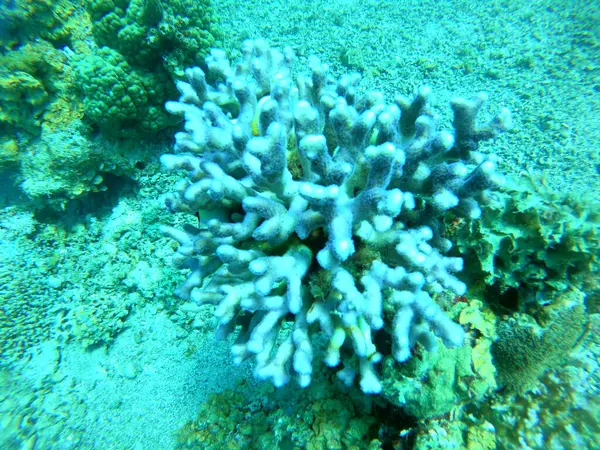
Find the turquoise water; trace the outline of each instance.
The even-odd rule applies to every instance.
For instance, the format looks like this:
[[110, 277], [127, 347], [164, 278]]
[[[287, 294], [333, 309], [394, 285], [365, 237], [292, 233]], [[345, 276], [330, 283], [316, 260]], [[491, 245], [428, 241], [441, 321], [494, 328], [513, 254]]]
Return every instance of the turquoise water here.
[[[600, 289], [598, 285], [600, 161], [600, 8], [592, 1], [485, 2], [457, 1], [226, 1], [200, 2], [161, 0], [138, 2], [13, 1], [0, 3], [0, 449], [256, 449], [595, 448], [600, 437], [598, 387]], [[202, 128], [166, 111], [164, 104], [181, 96], [185, 68], [198, 65], [207, 75], [209, 94], [196, 103], [213, 102], [224, 116], [202, 116], [212, 134], [203, 141]], [[313, 83], [278, 104], [276, 118], [230, 94], [234, 79], [252, 85], [258, 103], [278, 80], [291, 80], [296, 87], [313, 68]], [[365, 193], [364, 203], [318, 198], [306, 188], [338, 186], [353, 200], [373, 186], [413, 194], [414, 208], [405, 194], [400, 212], [393, 196], [374, 213]], [[238, 224], [252, 212], [271, 222], [279, 237], [217, 235], [215, 222]], [[220, 55], [204, 63], [210, 48], [222, 48], [233, 65], [244, 58], [243, 41], [261, 38], [250, 53], [269, 76], [266, 91], [256, 87], [260, 66], [225, 73]], [[376, 278], [373, 260], [425, 275], [425, 284]], [[328, 169], [305, 151], [301, 140], [304, 131], [327, 139]], [[464, 162], [466, 174], [481, 173], [475, 187], [463, 186], [464, 175], [445, 178], [436, 171], [443, 162]], [[260, 48], [290, 48], [296, 56], [292, 69], [267, 62]], [[266, 310], [279, 312], [273, 334], [258, 331], [252, 348], [244, 331], [253, 331]], [[251, 144], [234, 158], [222, 156], [236, 135], [228, 126], [238, 123]], [[291, 205], [313, 211], [323, 223], [303, 235]], [[195, 171], [160, 155], [191, 153], [203, 168]], [[299, 98], [317, 110], [317, 125], [311, 128], [300, 118]], [[272, 200], [269, 207], [248, 205], [237, 193], [215, 194], [236, 186], [248, 197]], [[394, 134], [384, 138], [381, 114], [392, 115], [402, 112]], [[324, 94], [355, 109], [330, 117]], [[406, 325], [408, 344], [400, 345], [399, 310], [416, 317]], [[219, 181], [192, 194], [176, 194], [200, 179]], [[283, 145], [275, 146], [267, 124], [283, 124]], [[371, 111], [376, 122], [345, 135], [342, 123], [367, 123]], [[397, 172], [383, 182], [392, 141]], [[417, 291], [432, 296], [425, 313], [412, 301]], [[210, 159], [236, 180], [222, 179], [205, 165]], [[244, 252], [245, 263], [226, 258], [226, 245]], [[430, 243], [402, 232], [430, 228]], [[332, 77], [321, 92], [313, 87], [321, 71]], [[423, 158], [419, 142], [442, 153]], [[220, 321], [222, 334], [230, 324], [233, 337], [215, 339]], [[461, 104], [475, 121], [456, 119]], [[433, 265], [419, 265], [410, 244]], [[344, 74], [359, 74], [349, 86], [339, 81]], [[349, 213], [350, 244], [341, 236]], [[415, 131], [417, 116], [424, 117], [426, 132]], [[463, 271], [445, 270], [461, 257]], [[299, 291], [302, 305], [294, 307], [292, 289]], [[373, 90], [383, 95], [352, 103]], [[269, 170], [283, 178], [260, 179]], [[285, 164], [267, 167], [280, 154]], [[488, 94], [480, 110], [476, 95]], [[243, 122], [244, 104], [252, 114]], [[355, 253], [341, 255], [348, 244]]]

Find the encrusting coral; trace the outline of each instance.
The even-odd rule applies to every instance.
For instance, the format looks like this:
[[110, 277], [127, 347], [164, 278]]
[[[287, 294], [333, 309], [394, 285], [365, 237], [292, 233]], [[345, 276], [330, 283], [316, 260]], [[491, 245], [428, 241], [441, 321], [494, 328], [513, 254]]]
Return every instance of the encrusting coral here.
[[[231, 333], [237, 323], [243, 328], [233, 347], [234, 362], [255, 358], [255, 375], [281, 387], [293, 376], [302, 387], [311, 383], [314, 337], [319, 328], [330, 340], [323, 359], [331, 368], [343, 364], [337, 376], [349, 385], [359, 373], [361, 390], [377, 394], [382, 388], [375, 366], [384, 355], [374, 339], [374, 333], [390, 333], [392, 341], [391, 353], [397, 362], [407, 361], [417, 341], [428, 350], [436, 349], [439, 337], [446, 347], [462, 346], [465, 331], [450, 319], [433, 299], [445, 289], [462, 296], [467, 286], [454, 275], [464, 266], [461, 258], [444, 256], [453, 244], [441, 236], [439, 221], [448, 210], [469, 218], [478, 218], [489, 194], [503, 182], [496, 170], [497, 157], [476, 151], [480, 142], [495, 137], [510, 126], [510, 114], [505, 108], [485, 126], [476, 125], [476, 115], [487, 96], [480, 94], [471, 100], [456, 99], [452, 102], [454, 132], [439, 131], [433, 114], [428, 107], [429, 88], [421, 88], [413, 99], [398, 97], [388, 104], [380, 92], [358, 92], [359, 74], [344, 75], [337, 80], [328, 75], [328, 67], [315, 58], [309, 59], [310, 75], [292, 76], [293, 52], [272, 50], [264, 40], [245, 41], [242, 60], [233, 68], [222, 51], [213, 49], [206, 59], [207, 73], [196, 67], [186, 70], [187, 82], [179, 82], [180, 100], [166, 105], [168, 111], [185, 117], [185, 130], [176, 134], [175, 154], [162, 155], [161, 161], [168, 170], [186, 169], [188, 176], [166, 202], [171, 210], [199, 213], [201, 224], [180, 229], [164, 226], [163, 233], [179, 242], [175, 263], [191, 272], [178, 293], [199, 303], [215, 303], [221, 337]], [[330, 273], [330, 286], [314, 297], [308, 288], [322, 270]]]
[[53, 128], [65, 125], [81, 116], [72, 88], [72, 72], [69, 60], [70, 52], [62, 47], [83, 40], [87, 23], [77, 3], [61, 0], [53, 2], [46, 0], [16, 0], [0, 10], [0, 170], [18, 163], [29, 139], [40, 134], [43, 124]]
[[251, 389], [241, 383], [234, 389], [211, 395], [200, 407], [197, 419], [189, 422], [178, 432], [178, 449], [205, 449], [256, 450], [278, 448], [321, 450], [363, 449], [380, 450], [383, 444], [376, 438], [378, 425], [376, 416], [361, 404], [354, 404], [350, 397], [336, 395], [336, 391], [330, 383], [321, 381], [315, 383], [298, 397], [289, 392], [278, 396], [271, 386]]

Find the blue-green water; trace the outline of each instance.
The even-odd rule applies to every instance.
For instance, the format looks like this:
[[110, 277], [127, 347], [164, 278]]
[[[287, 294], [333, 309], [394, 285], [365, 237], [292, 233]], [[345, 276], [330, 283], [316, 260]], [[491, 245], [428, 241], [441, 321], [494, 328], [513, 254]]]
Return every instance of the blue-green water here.
[[[485, 2], [459, 1], [224, 1], [157, 0], [140, 2], [12, 0], [0, 3], [0, 449], [405, 449], [438, 448], [499, 449], [596, 448], [600, 433], [599, 377], [600, 93], [600, 7], [591, 1]], [[207, 78], [189, 76], [183, 71], [198, 65]], [[293, 66], [278, 58], [275, 49], [294, 59]]]

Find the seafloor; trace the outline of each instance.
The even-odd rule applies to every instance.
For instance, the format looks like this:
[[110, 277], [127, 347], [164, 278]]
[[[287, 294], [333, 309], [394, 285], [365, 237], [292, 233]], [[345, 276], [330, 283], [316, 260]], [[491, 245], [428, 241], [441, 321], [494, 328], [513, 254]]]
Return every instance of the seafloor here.
[[[236, 387], [254, 394], [256, 387], [251, 375], [251, 364], [232, 365], [228, 343], [214, 341], [214, 321], [209, 314], [182, 304], [172, 293], [184, 277], [168, 263], [174, 247], [158, 231], [159, 223], [180, 222], [164, 210], [164, 196], [178, 179], [162, 171], [157, 157], [169, 149], [159, 145], [140, 169], [134, 188], [106, 196], [100, 207], [70, 211], [62, 217], [39, 215], [27, 210], [27, 200], [5, 173], [0, 188], [0, 302], [2, 306], [2, 361], [0, 377], [0, 444], [1, 448], [175, 449], [177, 432], [197, 415], [199, 406], [212, 393]], [[551, 190], [581, 196], [600, 193], [600, 8], [593, 1], [467, 1], [271, 0], [249, 1], [215, 0], [213, 4], [222, 24], [224, 48], [235, 55], [243, 39], [263, 37], [275, 47], [291, 46], [299, 56], [298, 67], [313, 53], [330, 64], [334, 74], [357, 70], [362, 73], [361, 87], [380, 90], [389, 95], [407, 94], [423, 84], [432, 86], [434, 107], [443, 114], [451, 97], [485, 91], [492, 99], [482, 112], [489, 115], [497, 104], [508, 107], [512, 113], [514, 128], [494, 142], [494, 151], [504, 158], [500, 168], [506, 173], [529, 173]], [[68, 326], [72, 314], [88, 317], [75, 340]], [[451, 117], [443, 116], [442, 124], [448, 126]]]

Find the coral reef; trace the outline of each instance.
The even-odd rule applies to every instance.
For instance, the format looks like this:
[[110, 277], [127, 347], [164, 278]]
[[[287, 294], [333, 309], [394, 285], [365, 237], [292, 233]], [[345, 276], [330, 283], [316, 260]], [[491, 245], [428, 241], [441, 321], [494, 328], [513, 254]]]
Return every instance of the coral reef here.
[[[214, 23], [215, 17], [209, 1], [133, 2], [87, 2], [89, 15], [81, 2], [48, 2], [44, 0], [17, 1], [0, 10], [3, 28], [0, 38], [0, 140], [0, 169], [12, 170], [21, 163], [21, 179], [27, 195], [33, 199], [36, 208], [45, 207], [62, 210], [69, 200], [82, 198], [107, 187], [102, 182], [103, 173], [115, 176], [129, 175], [137, 154], [123, 155], [124, 147], [118, 144], [102, 156], [105, 163], [98, 161], [99, 152], [83, 141], [94, 127], [101, 128], [105, 137], [149, 137], [177, 123], [178, 119], [166, 113], [163, 107], [164, 102], [175, 93], [174, 80], [183, 75], [183, 66], [199, 64], [219, 33]], [[66, 138], [67, 145], [63, 148], [49, 144]], [[66, 156], [73, 167], [66, 166], [62, 158]], [[80, 120], [84, 119], [88, 129], [82, 130]], [[40, 205], [43, 198], [49, 198], [49, 205]], [[73, 176], [80, 171], [81, 180]], [[91, 40], [92, 32], [98, 43]], [[74, 127], [73, 139], [69, 138]], [[55, 164], [61, 158], [60, 167]]]
[[413, 450], [434, 450], [442, 448], [474, 450], [494, 450], [501, 447], [496, 437], [494, 426], [490, 423], [486, 421], [481, 421], [476, 423], [456, 417], [449, 418], [436, 418], [425, 421], [414, 432], [415, 436]]
[[127, 1], [87, 0], [86, 4], [92, 23], [92, 33], [97, 47], [79, 56], [75, 64], [77, 83], [80, 88], [86, 119], [109, 136], [148, 136], [175, 124], [176, 120], [165, 112], [162, 105], [173, 92], [173, 82], [183, 77], [183, 68], [191, 65], [200, 64], [219, 34], [214, 15], [209, 1], [178, 0], [174, 1]]
[[73, 200], [90, 202], [90, 194], [108, 191], [112, 180], [121, 178], [121, 185], [126, 185], [125, 180], [135, 180], [139, 174], [138, 165], [147, 159], [151, 149], [142, 148], [130, 142], [113, 143], [100, 138], [91, 138], [87, 136], [86, 129], [79, 120], [56, 131], [44, 130], [36, 141], [29, 146], [30, 151], [21, 156], [21, 187], [31, 200], [34, 207], [41, 210], [63, 211], [71, 204], [76, 204]]
[[56, 1], [46, 0], [15, 0], [10, 2], [3, 3], [0, 9], [0, 22], [2, 26], [2, 32], [0, 36], [0, 50], [11, 50], [32, 41], [36, 36], [50, 43], [57, 48], [71, 43], [74, 38], [80, 34], [79, 10], [82, 4], [78, 1], [60, 0]]
[[92, 19], [94, 37], [98, 45], [112, 48], [125, 57], [128, 62], [134, 66], [155, 69], [157, 65], [165, 67], [167, 73], [182, 77], [184, 68], [191, 64], [200, 64], [219, 36], [219, 30], [215, 23], [215, 16], [209, 0], [192, 1], [188, 0], [150, 0], [146, 1], [132, 0], [122, 0], [118, 2], [107, 0], [86, 0], [87, 9]]
[[19, 147], [26, 147], [28, 139], [39, 135], [43, 125], [50, 130], [60, 126], [65, 126], [82, 115], [71, 86], [71, 69], [68, 56], [64, 51], [56, 49], [47, 41], [37, 39], [0, 55], [0, 131], [4, 132], [0, 141], [3, 145], [0, 151], [0, 169], [19, 162], [23, 151], [19, 151]]
[[75, 69], [75, 79], [82, 96], [82, 102], [86, 120], [98, 126], [109, 135], [118, 135], [127, 130], [130, 134], [133, 128], [141, 133], [154, 133], [174, 124], [174, 120], [170, 118], [157, 106], [166, 99], [166, 87], [171, 81], [163, 71], [151, 72], [134, 70], [122, 55], [106, 46], [97, 50], [85, 55], [78, 60]]
[[600, 270], [600, 210], [595, 202], [588, 198], [575, 199], [572, 195], [560, 195], [544, 185], [543, 181], [530, 175], [511, 178], [502, 192], [491, 202], [477, 221], [449, 220], [446, 235], [456, 243], [455, 250], [464, 257], [467, 262], [465, 273], [472, 287], [477, 283], [501, 304], [510, 309], [522, 311], [553, 302], [556, 296], [572, 286], [587, 294], [589, 303], [597, 304], [600, 291], [597, 274]]
[[[33, 45], [29, 44], [24, 47], [0, 57], [0, 63], [3, 68], [0, 72], [0, 98], [2, 102], [2, 108], [0, 112], [0, 122], [5, 130], [9, 127], [21, 127], [28, 131], [36, 130], [41, 124], [41, 117], [49, 97], [48, 89], [38, 74], [50, 75], [58, 73], [62, 68], [62, 62], [53, 58], [58, 52], [48, 43], [42, 41]], [[38, 75], [37, 79], [32, 73]]]
[[[179, 387], [202, 396], [215, 371], [222, 354], [212, 347], [197, 361], [198, 336], [217, 326], [221, 337], [233, 332], [234, 361], [252, 360], [226, 375], [245, 376], [248, 367], [278, 386], [293, 378], [306, 389], [265, 386], [215, 394], [180, 434], [180, 448], [416, 448], [518, 449], [525, 448], [594, 448], [600, 440], [599, 204], [556, 195], [559, 186], [574, 192], [595, 191], [600, 170], [597, 148], [598, 5], [559, 3], [536, 9], [499, 0], [474, 6], [468, 14], [451, 15], [455, 2], [371, 2], [295, 2], [219, 2], [220, 14], [230, 22], [225, 49], [261, 32], [304, 55], [316, 52], [334, 60], [332, 70], [311, 57], [307, 74], [297, 74], [290, 51], [276, 52], [260, 41], [247, 42], [238, 64], [229, 64], [221, 51], [208, 52], [218, 39], [213, 10], [207, 0], [5, 0], [0, 9], [0, 202], [13, 202], [15, 189], [6, 181], [15, 177], [36, 213], [10, 206], [0, 212], [0, 448], [169, 447], [133, 434], [149, 423], [165, 437], [171, 423], [184, 417]], [[509, 145], [477, 145], [507, 128], [510, 119], [504, 110], [486, 126], [484, 96], [457, 100], [441, 116], [429, 106], [429, 89], [421, 88], [410, 98], [392, 97], [400, 79], [408, 91], [429, 79], [441, 95], [456, 89], [489, 89], [520, 114]], [[164, 173], [143, 146], [104, 137], [152, 138], [185, 119], [174, 154], [163, 156]], [[551, 188], [529, 175], [503, 184], [491, 151], [503, 157], [504, 167], [548, 169]], [[390, 419], [384, 431], [381, 418], [356, 406], [361, 401], [384, 407]], [[167, 202], [170, 211], [161, 210], [167, 183], [184, 176]], [[163, 271], [163, 260], [173, 253], [181, 272]], [[175, 367], [186, 383], [179, 384], [159, 368]], [[326, 365], [339, 369], [335, 390], [318, 377], [335, 378]], [[164, 332], [168, 314], [185, 327]], [[362, 72], [335, 79], [328, 74], [344, 68]], [[176, 405], [161, 423], [157, 406]], [[170, 356], [173, 349], [185, 351], [190, 364]], [[176, 98], [176, 81], [182, 98], [163, 109], [164, 100]], [[183, 300], [170, 295], [187, 274], [189, 279], [178, 291]], [[67, 351], [89, 370], [78, 372]], [[366, 86], [384, 90], [386, 96], [360, 90]], [[443, 130], [454, 112], [454, 129]], [[141, 304], [153, 305], [143, 316]]]
[[[529, 335], [520, 325], [510, 321], [508, 326], [516, 326], [515, 334], [523, 335], [523, 342], [511, 341], [512, 352], [503, 363], [498, 364], [498, 382], [503, 383], [507, 380], [512, 381], [512, 386], [486, 395], [485, 401], [465, 402], [461, 408], [452, 410], [449, 415], [433, 417], [419, 421], [418, 426], [406, 431], [415, 437], [414, 449], [463, 448], [478, 450], [502, 448], [506, 450], [556, 448], [593, 448], [600, 434], [598, 419], [599, 358], [600, 352], [599, 337], [600, 315], [592, 314], [581, 320], [582, 293], [570, 292], [559, 303], [563, 306], [549, 305], [540, 318], [546, 328], [538, 325]], [[463, 310], [461, 317], [465, 314], [476, 323], [482, 323], [479, 308], [468, 307]], [[536, 348], [527, 348], [535, 338]], [[560, 341], [563, 332], [566, 343]], [[573, 343], [574, 334], [580, 339]], [[507, 346], [505, 342], [494, 345]], [[533, 329], [534, 325], [528, 324], [529, 329]]]
[[462, 259], [444, 255], [453, 245], [441, 235], [440, 219], [448, 212], [477, 219], [491, 192], [503, 182], [496, 171], [496, 156], [477, 152], [479, 142], [496, 137], [510, 126], [510, 115], [505, 108], [486, 125], [476, 125], [476, 116], [486, 97], [483, 93], [470, 100], [458, 98], [452, 102], [454, 132], [440, 131], [428, 104], [430, 89], [422, 87], [412, 99], [399, 96], [389, 104], [379, 92], [360, 93], [356, 88], [359, 74], [345, 75], [336, 80], [328, 75], [328, 67], [313, 57], [309, 61], [311, 74], [292, 77], [293, 52], [272, 50], [264, 40], [244, 42], [242, 59], [233, 69], [222, 50], [213, 50], [206, 60], [207, 74], [197, 67], [186, 70], [187, 82], [179, 82], [180, 100], [166, 105], [170, 113], [185, 116], [185, 131], [176, 134], [176, 153], [160, 157], [167, 170], [187, 170], [188, 176], [166, 202], [171, 210], [200, 214], [199, 226], [187, 225], [183, 230], [165, 226], [162, 232], [180, 243], [174, 262], [191, 272], [178, 294], [197, 302], [217, 304], [218, 334], [225, 337], [239, 324], [242, 329], [232, 349], [236, 363], [254, 357], [256, 376], [282, 387], [293, 375], [301, 386], [310, 385], [314, 353], [313, 336], [319, 328], [329, 340], [324, 359], [331, 368], [343, 364], [337, 376], [350, 386], [358, 373], [364, 393], [379, 393], [382, 387], [375, 366], [385, 355], [374, 340], [375, 333], [391, 334], [391, 354], [398, 363], [408, 360], [416, 343], [431, 351], [441, 342], [450, 348], [462, 346], [465, 333], [438, 305], [434, 298], [445, 289], [462, 296], [467, 286], [453, 275], [462, 269]]
[[598, 420], [600, 379], [600, 315], [594, 314], [589, 316], [589, 322], [584, 334], [577, 346], [570, 354], [563, 354], [563, 364], [552, 366], [529, 392], [523, 394], [513, 393], [506, 395], [498, 394], [490, 402], [483, 405], [476, 411], [472, 411], [471, 418], [478, 418], [480, 422], [487, 421], [493, 425], [496, 438], [504, 449], [511, 450], [526, 448], [596, 448], [600, 431], [600, 425]]
[[[2, 102], [0, 109], [0, 130], [6, 134], [5, 139], [9, 139], [16, 143], [15, 133], [24, 131], [29, 135], [34, 136], [38, 134], [43, 123], [48, 122], [52, 124], [66, 123], [82, 115], [77, 113], [77, 102], [73, 94], [70, 62], [71, 50], [65, 50], [64, 46], [74, 46], [85, 37], [86, 20], [81, 6], [74, 2], [63, 1], [53, 2], [43, 0], [23, 1], [17, 0], [13, 5], [0, 8], [0, 22], [3, 26], [0, 38], [0, 96]], [[15, 162], [19, 159], [17, 150], [10, 159], [0, 155], [0, 169], [3, 162]]]
[[472, 404], [481, 404], [496, 387], [496, 370], [492, 362], [491, 346], [495, 335], [495, 315], [485, 307], [480, 300], [470, 300], [469, 303], [457, 302], [449, 311], [449, 315], [468, 330], [465, 345], [458, 348], [447, 348], [441, 347], [435, 352], [420, 352], [404, 364], [398, 366], [391, 357], [386, 357], [383, 363], [382, 372], [383, 385], [382, 396], [391, 404], [402, 407], [404, 411], [421, 421], [448, 413], [459, 405], [467, 403]]
[[336, 396], [330, 384], [323, 385], [315, 384], [294, 402], [273, 393], [273, 387], [249, 390], [243, 386], [213, 395], [200, 406], [198, 418], [185, 425], [178, 433], [179, 449], [202, 449], [211, 450], [222, 449], [235, 450], [240, 449], [257, 450], [279, 448], [321, 450], [363, 449], [376, 450], [381, 449], [381, 442], [372, 436], [376, 433], [377, 425], [375, 417], [362, 411], [346, 396]]

